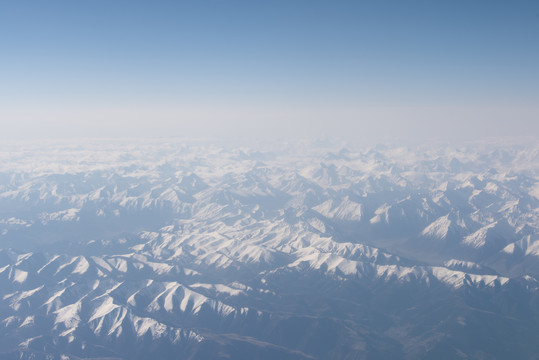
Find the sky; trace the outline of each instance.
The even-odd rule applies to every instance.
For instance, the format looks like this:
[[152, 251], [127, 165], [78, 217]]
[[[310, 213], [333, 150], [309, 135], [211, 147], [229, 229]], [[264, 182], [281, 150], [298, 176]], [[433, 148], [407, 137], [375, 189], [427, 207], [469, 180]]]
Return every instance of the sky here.
[[365, 141], [390, 139], [459, 141], [490, 138], [539, 137], [539, 1], [457, 0], [333, 1], [299, 0], [273, 1], [237, 0], [149, 1], [98, 0], [86, 1], [27, 1], [0, 1], [0, 139], [102, 137], [181, 137], [222, 136], [226, 137], [339, 136]]

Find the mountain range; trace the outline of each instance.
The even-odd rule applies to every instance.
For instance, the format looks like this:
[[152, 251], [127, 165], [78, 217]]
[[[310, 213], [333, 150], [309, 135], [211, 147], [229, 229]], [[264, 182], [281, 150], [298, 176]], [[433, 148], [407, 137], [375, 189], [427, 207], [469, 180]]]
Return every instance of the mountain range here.
[[10, 359], [388, 359], [539, 359], [539, 146], [474, 144], [460, 147], [442, 145], [417, 147], [379, 146], [363, 148], [326, 141], [282, 143], [259, 149], [179, 139], [156, 141], [99, 140], [75, 142], [2, 145], [0, 153], [0, 359]]

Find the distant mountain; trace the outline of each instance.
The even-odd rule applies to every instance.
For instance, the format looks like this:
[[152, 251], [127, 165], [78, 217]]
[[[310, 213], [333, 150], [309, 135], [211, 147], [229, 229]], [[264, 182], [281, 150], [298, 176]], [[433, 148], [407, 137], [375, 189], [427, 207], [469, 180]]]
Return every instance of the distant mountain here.
[[409, 148], [383, 146], [367, 149], [316, 144], [259, 150], [222, 148], [215, 145], [177, 140], [168, 142], [115, 143], [100, 141], [83, 144], [37, 144], [25, 148], [14, 146], [0, 148], [0, 341], [0, 359], [443, 359], [539, 359], [539, 147]]

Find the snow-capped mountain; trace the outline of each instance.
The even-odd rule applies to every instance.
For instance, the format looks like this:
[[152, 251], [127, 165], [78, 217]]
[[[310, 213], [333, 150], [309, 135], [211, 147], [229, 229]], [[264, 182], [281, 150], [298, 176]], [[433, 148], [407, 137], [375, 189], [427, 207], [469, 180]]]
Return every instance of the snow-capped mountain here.
[[539, 147], [474, 145], [467, 148], [435, 147], [412, 148], [379, 146], [368, 149], [312, 143], [279, 144], [267, 149], [232, 148], [203, 142], [175, 141], [114, 142], [101, 140], [77, 144], [4, 145], [0, 150], [0, 358], [5, 359], [277, 359], [494, 358], [535, 358], [539, 349]]

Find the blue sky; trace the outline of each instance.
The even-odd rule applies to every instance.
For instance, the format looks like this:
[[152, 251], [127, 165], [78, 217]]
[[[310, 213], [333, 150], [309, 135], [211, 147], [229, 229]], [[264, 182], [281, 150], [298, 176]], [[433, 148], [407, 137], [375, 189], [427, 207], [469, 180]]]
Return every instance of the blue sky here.
[[4, 137], [148, 136], [263, 135], [355, 135], [371, 139], [384, 137], [470, 139], [481, 137], [533, 135], [539, 132], [539, 1], [533, 1], [232, 1], [4, 1], [0, 3], [0, 116]]

